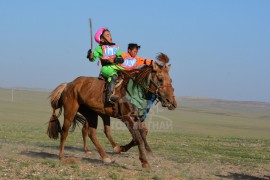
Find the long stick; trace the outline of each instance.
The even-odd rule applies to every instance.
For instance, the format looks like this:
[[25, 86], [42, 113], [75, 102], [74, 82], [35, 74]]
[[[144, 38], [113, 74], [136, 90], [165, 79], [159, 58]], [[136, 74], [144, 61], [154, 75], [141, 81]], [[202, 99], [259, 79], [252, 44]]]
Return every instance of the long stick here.
[[92, 20], [90, 17], [89, 19], [90, 33], [90, 49], [94, 50], [91, 48], [93, 48], [93, 44], [92, 33]]

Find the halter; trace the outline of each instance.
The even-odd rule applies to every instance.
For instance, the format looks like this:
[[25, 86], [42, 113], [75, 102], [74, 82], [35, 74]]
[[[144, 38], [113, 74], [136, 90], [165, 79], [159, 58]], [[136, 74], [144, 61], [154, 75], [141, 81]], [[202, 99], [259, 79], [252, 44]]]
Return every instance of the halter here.
[[[155, 86], [156, 90], [154, 90], [150, 89], [150, 85], [147, 87], [141, 82], [143, 79], [140, 81], [136, 83], [138, 84], [142, 87], [148, 92], [152, 93], [153, 94], [157, 97], [156, 100], [156, 105], [160, 100], [161, 98], [162, 102], [166, 102], [167, 100], [168, 99], [159, 94], [159, 90], [163, 88], [170, 87], [172, 87], [172, 84], [170, 83], [163, 84], [159, 84], [159, 83], [154, 81], [152, 78], [152, 71], [151, 74], [150, 83], [151, 83]], [[165, 64], [162, 68], [162, 70], [166, 67]], [[157, 76], [156, 74], [155, 72], [155, 76]], [[170, 104], [174, 105], [171, 103], [170, 103]]]
[[151, 77], [150, 82], [154, 84], [154, 85], [157, 89], [161, 89], [167, 87], [172, 87], [172, 84], [170, 83], [165, 84], [161, 85], [152, 80], [152, 79]]
[[167, 87], [172, 87], [172, 84], [170, 83], [165, 84], [161, 85], [156, 82], [152, 79], [152, 78], [151, 76], [150, 82], [156, 87], [156, 91], [155, 92], [151, 92], [153, 91], [149, 88], [151, 91], [149, 92], [153, 93], [156, 97], [158, 97], [156, 100], [156, 104], [160, 101], [159, 98], [163, 100], [161, 101], [165, 101], [166, 98], [158, 94], [159, 89], [161, 89]]

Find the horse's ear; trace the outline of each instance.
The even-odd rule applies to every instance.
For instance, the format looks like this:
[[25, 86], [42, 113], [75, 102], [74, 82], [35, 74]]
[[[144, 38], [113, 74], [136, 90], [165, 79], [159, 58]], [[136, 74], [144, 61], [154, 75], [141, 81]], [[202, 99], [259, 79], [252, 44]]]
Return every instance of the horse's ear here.
[[171, 65], [170, 63], [167, 67], [167, 71], [169, 72]]
[[158, 71], [159, 67], [157, 63], [156, 62], [152, 62], [154, 63], [151, 65], [153, 65], [153, 69], [154, 71]]

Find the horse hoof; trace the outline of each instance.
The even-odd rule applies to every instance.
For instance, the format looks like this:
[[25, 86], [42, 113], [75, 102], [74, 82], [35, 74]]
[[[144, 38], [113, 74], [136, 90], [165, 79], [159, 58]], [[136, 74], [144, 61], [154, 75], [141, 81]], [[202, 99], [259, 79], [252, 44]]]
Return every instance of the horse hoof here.
[[120, 146], [121, 152], [127, 152], [124, 146]]
[[122, 148], [118, 145], [117, 145], [113, 148], [115, 153], [121, 153]]
[[103, 161], [105, 163], [111, 163], [112, 162], [110, 158], [104, 158]]
[[89, 152], [88, 148], [86, 149], [84, 149], [85, 154], [87, 154]]
[[148, 163], [144, 163], [143, 165], [142, 163], [142, 168], [149, 169], [150, 169], [150, 165]]

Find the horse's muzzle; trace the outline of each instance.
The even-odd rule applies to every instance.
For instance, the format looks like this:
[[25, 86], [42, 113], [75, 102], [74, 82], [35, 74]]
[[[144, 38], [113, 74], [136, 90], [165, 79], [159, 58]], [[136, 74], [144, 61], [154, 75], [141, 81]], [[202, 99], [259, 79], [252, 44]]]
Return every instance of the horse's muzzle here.
[[162, 101], [162, 107], [166, 107], [170, 110], [174, 110], [176, 108], [176, 104], [169, 101], [171, 100], [168, 99], [166, 99]]
[[168, 107], [169, 110], [174, 110], [176, 107], [172, 104], [171, 103]]

